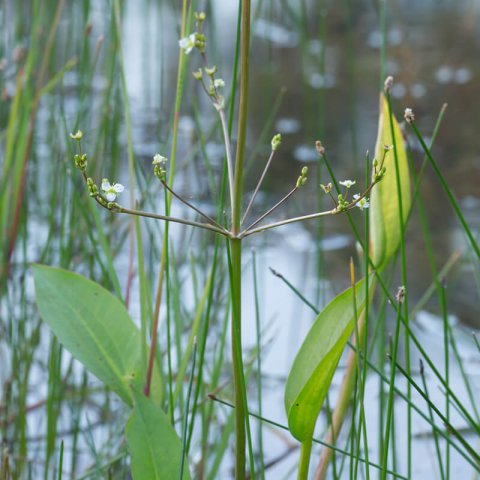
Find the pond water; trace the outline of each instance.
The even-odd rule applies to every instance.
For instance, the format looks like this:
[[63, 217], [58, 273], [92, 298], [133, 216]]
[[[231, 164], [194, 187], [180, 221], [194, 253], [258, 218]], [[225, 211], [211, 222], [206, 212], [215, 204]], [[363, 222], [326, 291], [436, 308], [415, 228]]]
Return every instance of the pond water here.
[[[251, 88], [248, 137], [249, 172], [246, 179], [247, 190], [252, 191], [268, 154], [268, 142], [274, 133], [281, 132], [284, 140], [255, 208], [257, 215], [287, 193], [305, 163], [311, 168], [311, 182], [273, 216], [279, 219], [318, 209], [318, 182], [328, 182], [326, 169], [319, 166], [313, 142], [321, 138], [338, 178], [364, 179], [364, 157], [367, 150], [373, 151], [377, 127], [382, 35], [374, 2], [345, 2], [266, 2], [258, 8], [252, 39]], [[443, 103], [449, 104], [432, 151], [477, 238], [480, 230], [480, 145], [478, 100], [480, 96], [480, 2], [464, 0], [434, 1], [398, 0], [387, 4], [387, 58], [385, 74], [394, 75], [394, 108], [399, 119], [405, 107], [414, 108], [420, 130], [429, 139]], [[280, 272], [319, 308], [349, 283], [348, 260], [357, 250], [347, 219], [339, 215], [319, 225], [315, 222], [292, 225], [245, 242], [245, 317], [244, 338], [246, 350], [255, 346], [256, 334], [250, 249], [256, 250], [263, 338], [263, 415], [270, 419], [286, 425], [282, 389], [293, 359], [315, 316], [268, 267]], [[160, 144], [168, 145], [167, 127], [173, 107], [178, 53], [178, 12], [172, 10], [171, 2], [126, 2], [122, 23], [127, 88], [130, 100], [136, 161], [147, 165]], [[446, 276], [448, 311], [463, 362], [476, 396], [480, 393], [480, 357], [470, 333], [480, 328], [479, 305], [479, 271], [454, 213], [433, 171], [427, 167], [420, 191], [424, 202], [437, 268], [442, 268], [457, 252], [461, 253]], [[202, 130], [207, 132], [216, 120], [211, 105], [200, 95], [195, 99], [189, 82], [180, 121], [179, 171], [174, 188], [209, 211], [212, 206], [200, 157], [192, 154], [199, 119]], [[236, 2], [216, 0], [208, 3], [208, 55], [219, 66], [219, 75], [231, 86], [237, 7]], [[407, 233], [407, 263], [410, 302], [413, 307], [422, 297], [432, 281], [418, 213], [414, 211]], [[434, 294], [419, 308], [412, 327], [437, 364], [442, 369], [443, 327], [438, 298]], [[293, 478], [298, 453], [289, 434], [265, 427], [266, 462], [284, 456], [268, 470], [267, 478]], [[439, 478], [430, 427], [414, 415], [413, 479]], [[378, 460], [379, 377], [369, 377], [365, 399], [371, 459]], [[111, 17], [108, 2], [90, 2], [91, 46], [103, 35], [108, 39]], [[82, 104], [75, 91], [82, 79], [74, 69], [64, 77], [66, 121], [75, 117]], [[405, 403], [398, 400], [396, 433], [398, 472], [405, 474], [405, 408]], [[206, 141], [205, 150], [216, 174], [220, 171], [224, 152], [216, 134]], [[451, 386], [462, 400], [468, 398], [458, 366], [452, 361]], [[453, 451], [452, 456], [452, 479], [471, 474], [471, 467]], [[96, 103], [108, 81], [98, 67], [89, 102]], [[436, 379], [426, 371], [432, 401], [443, 406], [445, 399]], [[67, 38], [70, 15], [80, 14], [80, 7], [69, 3], [60, 32]], [[409, 136], [417, 172], [424, 157], [418, 144]], [[37, 141], [37, 156], [49, 157], [49, 147]], [[461, 429], [465, 424], [458, 412], [452, 411], [452, 424]], [[342, 374], [341, 367], [333, 382], [331, 403], [334, 399]], [[117, 180], [128, 186], [126, 160]], [[31, 225], [36, 240], [42, 242], [42, 225]], [[87, 148], [96, 128], [94, 124], [85, 130]], [[120, 271], [129, 267], [125, 255], [116, 261]], [[192, 55], [188, 69], [196, 70], [199, 59]], [[108, 47], [100, 53], [100, 65], [108, 59]], [[51, 126], [40, 126], [37, 136], [43, 136]], [[325, 418], [319, 420], [318, 437], [325, 428]], [[417, 368], [419, 356], [413, 351], [411, 364]], [[393, 294], [401, 281], [396, 277], [391, 283]], [[353, 216], [358, 225], [363, 224], [360, 211]], [[225, 462], [222, 478], [227, 478], [230, 466]], [[419, 395], [412, 400], [426, 410]], [[399, 378], [398, 387], [404, 392], [407, 386]], [[77, 51], [75, 40], [67, 48]], [[132, 312], [137, 311], [132, 297]]]

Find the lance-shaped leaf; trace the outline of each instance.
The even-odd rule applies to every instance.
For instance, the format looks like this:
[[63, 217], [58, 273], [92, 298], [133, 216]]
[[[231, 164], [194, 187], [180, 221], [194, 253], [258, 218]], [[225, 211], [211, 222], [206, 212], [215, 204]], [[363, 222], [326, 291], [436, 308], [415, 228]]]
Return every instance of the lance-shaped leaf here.
[[[118, 394], [125, 403], [133, 405], [131, 385], [142, 383], [145, 362], [141, 357], [142, 348], [140, 334], [123, 304], [114, 296], [100, 285], [80, 275], [62, 269], [39, 265], [33, 265], [33, 270], [37, 304], [41, 317], [49, 326], [62, 345], [93, 374]], [[155, 366], [152, 384], [152, 397], [160, 402], [162, 390], [159, 369]]]
[[[181, 471], [182, 445], [180, 440], [165, 413], [148, 398], [138, 392], [134, 391], [135, 406], [131, 416], [127, 423], [126, 430], [126, 436], [131, 456], [131, 467], [134, 480], [156, 480], [179, 479]], [[190, 478], [187, 459], [184, 463], [182, 479], [186, 480]]]
[[397, 182], [397, 172], [395, 162], [397, 162], [402, 203], [403, 219], [404, 226], [411, 206], [410, 180], [407, 155], [402, 133], [398, 123], [393, 114], [390, 116], [388, 101], [382, 93], [380, 100], [380, 111], [378, 132], [375, 153], [375, 157], [379, 163], [385, 154], [385, 146], [391, 147], [395, 146], [395, 150], [388, 151], [385, 156], [386, 173], [382, 179], [372, 190], [370, 201], [370, 230], [371, 256], [376, 269], [382, 269], [390, 260], [400, 245], [401, 237], [401, 220]]
[[355, 289], [351, 287], [334, 298], [317, 316], [295, 359], [287, 380], [285, 394], [285, 404], [290, 432], [302, 442], [312, 436], [316, 421], [321, 409], [333, 376], [344, 348], [353, 331], [355, 322], [354, 291], [356, 303], [357, 313], [363, 311], [365, 299], [365, 278], [356, 284]]

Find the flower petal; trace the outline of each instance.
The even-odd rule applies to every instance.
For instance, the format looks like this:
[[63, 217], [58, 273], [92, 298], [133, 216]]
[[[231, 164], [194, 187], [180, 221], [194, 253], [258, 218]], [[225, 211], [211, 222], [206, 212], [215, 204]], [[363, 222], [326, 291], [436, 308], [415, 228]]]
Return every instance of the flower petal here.
[[112, 187], [115, 192], [119, 193], [123, 192], [125, 188], [122, 184], [116, 183]]
[[110, 191], [105, 194], [106, 198], [109, 202], [113, 202], [116, 198], [116, 194], [114, 192]]

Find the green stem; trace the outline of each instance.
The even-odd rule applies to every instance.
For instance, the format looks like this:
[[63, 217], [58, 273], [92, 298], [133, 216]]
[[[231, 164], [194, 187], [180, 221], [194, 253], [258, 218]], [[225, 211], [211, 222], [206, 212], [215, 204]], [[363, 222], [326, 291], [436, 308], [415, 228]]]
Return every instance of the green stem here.
[[298, 480], [307, 480], [308, 478], [309, 466], [312, 447], [312, 439], [309, 435], [308, 438], [302, 442], [301, 446], [300, 461], [298, 473]]
[[235, 479], [245, 479], [246, 438], [246, 414], [247, 408], [242, 389], [245, 388], [244, 381], [242, 352], [241, 329], [241, 266], [242, 244], [241, 240], [237, 239], [231, 239], [229, 243], [231, 259], [230, 277], [232, 300], [232, 313], [231, 334], [233, 354], [235, 414], [236, 449], [235, 450]]
[[416, 125], [415, 122], [411, 122], [410, 124], [425, 154], [429, 160], [444, 190], [447, 195], [454, 210], [466, 234], [477, 257], [480, 258], [480, 249], [469, 227], [468, 226], [455, 198], [435, 161], [432, 156]]
[[[241, 278], [242, 256], [242, 241], [238, 238], [231, 238], [229, 242], [231, 252], [230, 271], [230, 279], [232, 298], [232, 320], [231, 331], [233, 354], [234, 384], [236, 409], [235, 414], [236, 443], [235, 464], [235, 478], [239, 480], [245, 478], [246, 434], [250, 430], [246, 415], [248, 410], [242, 356], [241, 325]], [[245, 152], [248, 102], [249, 60], [250, 34], [250, 0], [242, 0], [241, 19], [240, 90], [237, 145], [235, 164], [233, 191], [232, 220], [232, 232], [235, 237], [240, 232], [243, 185], [243, 168]], [[250, 437], [249, 437], [251, 478], [254, 478], [254, 465]]]

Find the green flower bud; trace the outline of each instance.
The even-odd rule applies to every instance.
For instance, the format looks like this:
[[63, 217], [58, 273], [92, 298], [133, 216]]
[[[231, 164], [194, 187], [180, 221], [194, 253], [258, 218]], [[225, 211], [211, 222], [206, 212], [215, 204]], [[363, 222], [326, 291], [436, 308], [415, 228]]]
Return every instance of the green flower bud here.
[[92, 178], [88, 177], [87, 180], [87, 187], [89, 191], [89, 195], [93, 197], [96, 197], [98, 194], [98, 188], [96, 184], [94, 182]]
[[271, 143], [271, 147], [273, 151], [275, 151], [280, 147], [282, 140], [281, 134], [279, 133], [278, 133], [272, 138]]
[[214, 66], [210, 68], [211, 67], [205, 67], [205, 72], [211, 77], [216, 73], [217, 69], [216, 65], [214, 65]]
[[203, 75], [203, 72], [201, 68], [200, 68], [196, 71], [192, 72], [193, 77], [197, 80], [201, 80]]
[[206, 17], [206, 13], [202, 11], [203, 12], [195, 12], [195, 18], [198, 22], [202, 22], [205, 21]]
[[324, 192], [325, 194], [329, 194], [331, 191], [332, 187], [332, 183], [330, 182], [326, 185], [320, 184], [320, 186]]

